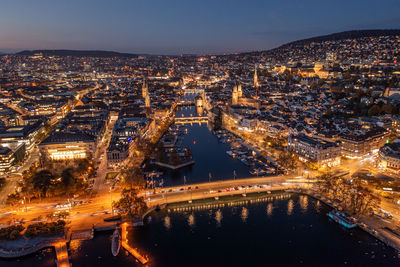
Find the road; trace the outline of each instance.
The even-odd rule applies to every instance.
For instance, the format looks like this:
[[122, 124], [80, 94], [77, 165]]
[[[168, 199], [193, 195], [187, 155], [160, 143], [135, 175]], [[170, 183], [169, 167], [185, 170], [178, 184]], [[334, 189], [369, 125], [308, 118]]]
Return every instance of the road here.
[[[289, 185], [281, 185], [286, 181], [285, 177], [260, 177], [256, 178], [218, 181], [207, 183], [194, 184], [176, 187], [168, 187], [154, 191], [144, 191], [139, 195], [144, 196], [149, 207], [168, 203], [185, 201], [193, 199], [197, 199], [222, 196], [225, 195], [242, 194], [287, 188]], [[0, 224], [8, 224], [9, 221], [15, 221], [21, 219], [25, 221], [31, 221], [40, 218], [43, 220], [49, 215], [55, 212], [64, 211], [70, 212], [67, 220], [71, 222], [69, 226], [74, 230], [90, 229], [94, 225], [105, 223], [103, 218], [111, 216], [112, 211], [111, 206], [112, 200], [116, 200], [120, 198], [120, 193], [112, 192], [99, 194], [91, 199], [89, 203], [71, 207], [63, 208], [57, 207], [58, 202], [52, 202], [28, 204], [17, 210], [10, 207], [0, 216]], [[265, 185], [265, 187], [255, 187], [255, 185]], [[233, 188], [227, 192], [226, 188]], [[237, 190], [232, 189], [238, 186]], [[68, 204], [66, 202], [61, 204]]]
[[263, 177], [229, 180], [225, 180], [203, 183], [183, 185], [163, 188], [144, 192], [144, 195], [149, 206], [161, 205], [162, 204], [178, 202], [229, 195], [241, 194], [245, 194], [253, 192], [258, 192], [282, 189], [287, 189], [290, 185], [285, 183], [289, 177], [279, 176], [272, 176], [268, 177]]
[[103, 137], [97, 146], [94, 159], [99, 159], [101, 163], [95, 162], [95, 165], [97, 169], [97, 173], [93, 187], [92, 191], [92, 195], [95, 195], [99, 193], [104, 193], [111, 189], [109, 187], [105, 182], [105, 179], [108, 172], [108, 166], [107, 159], [106, 150], [110, 142], [112, 135], [112, 131], [116, 120], [112, 120], [108, 123]]

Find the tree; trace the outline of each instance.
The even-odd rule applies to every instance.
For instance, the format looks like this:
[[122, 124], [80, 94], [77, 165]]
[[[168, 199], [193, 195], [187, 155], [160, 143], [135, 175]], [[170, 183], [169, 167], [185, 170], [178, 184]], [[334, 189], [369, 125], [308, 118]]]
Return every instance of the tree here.
[[143, 175], [143, 171], [138, 167], [131, 167], [122, 171], [122, 175], [124, 183], [132, 189], [135, 187], [144, 187], [145, 183], [145, 181]]
[[381, 111], [381, 107], [380, 109], [379, 105], [375, 105], [377, 104], [374, 105], [368, 109], [368, 116], [373, 116], [378, 115]]
[[43, 170], [39, 172], [38, 172], [33, 175], [33, 188], [40, 191], [41, 195], [46, 196], [46, 194], [53, 181], [54, 177], [52, 173], [47, 170]]
[[382, 111], [382, 113], [387, 114], [392, 114], [393, 110], [393, 105], [389, 104], [384, 104], [381, 109]]
[[297, 162], [295, 157], [290, 151], [284, 150], [279, 155], [277, 160], [279, 165], [289, 170], [293, 170], [297, 168]]
[[335, 177], [330, 173], [328, 173], [319, 177], [321, 182], [315, 187], [319, 192], [326, 197], [334, 201], [347, 212], [354, 215], [366, 214], [370, 214], [374, 207], [378, 207], [380, 202], [378, 198], [374, 196], [370, 190], [363, 186], [360, 179], [354, 179], [350, 181]]
[[83, 173], [87, 171], [91, 165], [88, 159], [82, 159], [81, 161], [80, 159], [77, 165], [76, 171], [79, 173]]
[[119, 210], [121, 214], [126, 215], [131, 218], [135, 218], [139, 217], [144, 213], [147, 208], [147, 206], [145, 202], [144, 201], [143, 197], [138, 197], [137, 192], [135, 189], [124, 189], [122, 192], [122, 196], [120, 200], [116, 202], [113, 202], [113, 208]]
[[66, 170], [65, 168], [61, 174], [61, 181], [65, 188], [70, 188], [76, 183], [76, 179], [73, 173], [73, 169], [71, 168], [67, 168]]
[[11, 193], [13, 194], [9, 194], [6, 201], [6, 204], [12, 206], [19, 205], [17, 204], [21, 203], [22, 199], [21, 195], [18, 193]]

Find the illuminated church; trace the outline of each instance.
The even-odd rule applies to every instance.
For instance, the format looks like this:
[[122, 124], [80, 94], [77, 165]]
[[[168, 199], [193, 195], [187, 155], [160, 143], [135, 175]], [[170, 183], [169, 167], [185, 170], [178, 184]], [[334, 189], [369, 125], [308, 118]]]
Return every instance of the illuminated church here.
[[232, 93], [232, 100], [231, 104], [233, 105], [237, 105], [250, 106], [254, 107], [258, 109], [260, 108], [260, 101], [257, 99], [247, 98], [243, 96], [243, 91], [241, 83], [234, 85]]

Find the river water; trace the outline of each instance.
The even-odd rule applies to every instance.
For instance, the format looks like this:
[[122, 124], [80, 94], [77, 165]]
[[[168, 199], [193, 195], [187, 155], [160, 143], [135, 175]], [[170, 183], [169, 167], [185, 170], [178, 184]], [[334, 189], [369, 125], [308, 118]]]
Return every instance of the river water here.
[[[237, 159], [232, 158], [225, 152], [231, 149], [230, 148], [229, 144], [220, 142], [210, 129], [211, 127], [204, 123], [201, 124], [195, 123], [191, 125], [187, 124], [180, 127], [182, 129], [187, 129], [187, 133], [183, 136], [183, 140], [181, 146], [189, 148], [192, 152], [195, 164], [175, 171], [170, 171], [162, 169], [165, 185], [179, 185], [184, 183], [184, 176], [187, 183], [205, 182], [210, 180], [232, 179], [235, 171], [235, 178], [239, 178], [254, 177], [249, 173], [250, 168], [242, 163]], [[176, 114], [177, 117], [191, 115], [196, 116], [197, 114], [195, 107], [182, 107]]]
[[[399, 266], [400, 262], [395, 251], [359, 229], [347, 230], [329, 220], [327, 214], [331, 208], [307, 196], [277, 192], [269, 195], [259, 194], [220, 199], [219, 207], [215, 207], [216, 200], [203, 201], [196, 205], [204, 208], [190, 209], [186, 206], [174, 205], [160, 211], [151, 213], [144, 226], [130, 229], [128, 240], [143, 253], [150, 256], [150, 266], [331, 266]], [[166, 172], [164, 176], [167, 184], [182, 184], [185, 175], [188, 183], [208, 181], [210, 172], [213, 180], [232, 178], [234, 169], [237, 177], [249, 177], [249, 167], [227, 155], [228, 145], [220, 143], [205, 124], [201, 125], [196, 124], [188, 126], [188, 133], [184, 136], [183, 145], [191, 148], [196, 164], [175, 172]], [[114, 258], [111, 253], [111, 232], [96, 233], [93, 240], [70, 242], [71, 266], [140, 266], [133, 257], [129, 255], [121, 248], [119, 255]], [[55, 266], [55, 254], [51, 248], [38, 253], [18, 260], [0, 260], [0, 266]], [[194, 112], [192, 108], [180, 112]]]

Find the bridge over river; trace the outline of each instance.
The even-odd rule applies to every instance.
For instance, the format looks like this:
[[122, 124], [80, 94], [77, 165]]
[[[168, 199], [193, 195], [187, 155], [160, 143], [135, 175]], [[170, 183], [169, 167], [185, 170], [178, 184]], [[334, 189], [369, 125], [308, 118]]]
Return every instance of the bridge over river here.
[[190, 116], [186, 117], [175, 117], [174, 121], [176, 125], [177, 124], [184, 124], [201, 123], [207, 123], [208, 121], [208, 117], [206, 116], [199, 116], [191, 117], [193, 116]]
[[283, 190], [293, 188], [301, 184], [303, 188], [307, 186], [311, 181], [300, 178], [296, 178], [285, 176], [271, 176], [269, 177], [256, 177], [240, 179], [225, 180], [201, 183], [176, 186], [162, 188], [158, 188], [152, 191], [148, 191], [144, 193], [148, 206], [152, 207], [165, 204], [195, 200], [209, 198], [219, 198], [220, 196], [224, 196], [241, 194], [245, 196], [248, 193], [272, 191], [273, 190]]

